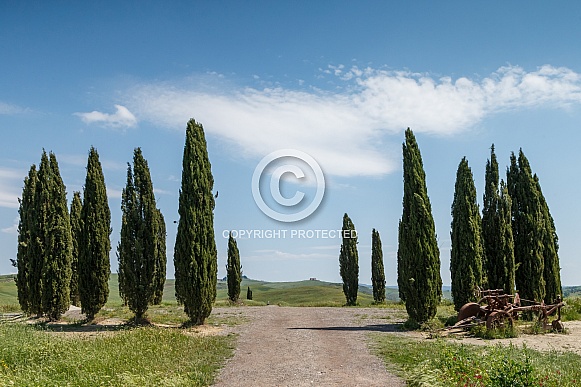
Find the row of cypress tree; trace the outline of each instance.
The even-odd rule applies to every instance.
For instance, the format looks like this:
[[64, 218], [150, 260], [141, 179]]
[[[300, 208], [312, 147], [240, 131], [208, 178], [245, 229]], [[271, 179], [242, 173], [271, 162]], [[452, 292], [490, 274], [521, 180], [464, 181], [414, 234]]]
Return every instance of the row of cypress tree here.
[[493, 145], [491, 149], [491, 156], [486, 165], [485, 188], [482, 219], [480, 216], [472, 173], [465, 157], [460, 163], [457, 173], [454, 201], [452, 205], [451, 256], [450, 264], [452, 283], [452, 293], [455, 307], [458, 311], [465, 303], [476, 301], [475, 288], [503, 289], [508, 295], [518, 290], [520, 298], [553, 303], [562, 292], [558, 253], [558, 240], [553, 219], [541, 190], [538, 177], [532, 173], [529, 163], [521, 148], [518, 158], [512, 153], [510, 166], [507, 170], [507, 184], [499, 179], [498, 164]]
[[[521, 299], [552, 302], [561, 294], [558, 242], [554, 221], [542, 192], [538, 177], [532, 173], [529, 163], [521, 148], [518, 158], [512, 153], [507, 171], [507, 182], [499, 180], [498, 163], [492, 145], [490, 158], [486, 166], [485, 187], [482, 219], [477, 202], [473, 176], [467, 160], [463, 158], [458, 166], [452, 210], [451, 241], [451, 257], [450, 264], [453, 296], [456, 310], [467, 302], [475, 301], [477, 287], [502, 289], [509, 294], [518, 289]], [[404, 301], [410, 319], [418, 323], [423, 323], [434, 317], [442, 294], [439, 252], [429, 198], [427, 194], [422, 158], [413, 132], [408, 128], [405, 133], [405, 141], [403, 145], [403, 165], [404, 185], [403, 212], [399, 227], [398, 250], [398, 284], [400, 298]]]
[[[97, 150], [90, 148], [85, 185], [84, 199], [82, 205], [79, 192], [74, 193], [70, 216], [67, 206], [66, 188], [60, 175], [58, 163], [54, 153], [43, 151], [38, 171], [33, 164], [24, 182], [24, 186], [19, 208], [20, 219], [18, 227], [18, 250], [15, 264], [18, 269], [16, 280], [19, 302], [22, 310], [27, 313], [46, 316], [55, 321], [68, 309], [70, 304], [81, 304], [84, 313], [91, 318], [105, 303], [108, 293], [107, 281], [109, 274], [109, 254], [110, 214], [102, 170]], [[102, 278], [101, 273], [106, 273], [106, 280]]]
[[[68, 308], [70, 304], [80, 305], [89, 320], [104, 306], [109, 295], [111, 218], [103, 172], [97, 151], [92, 146], [89, 153], [83, 199], [78, 191], [73, 194], [70, 215], [67, 206], [66, 189], [60, 175], [55, 155], [43, 152], [39, 169], [33, 164], [25, 181], [19, 211], [20, 216], [17, 259], [13, 264], [19, 269], [16, 278], [19, 302], [23, 311], [58, 319]], [[212, 193], [213, 179], [202, 125], [191, 119], [187, 125], [183, 159], [182, 182], [179, 201], [179, 222], [174, 254], [177, 300], [182, 304], [192, 323], [201, 325], [210, 313], [216, 296], [217, 260], [213, 223], [214, 197]], [[157, 207], [148, 164], [138, 147], [134, 152], [133, 167], [128, 163], [127, 180], [122, 197], [122, 218], [121, 237], [117, 250], [119, 265], [119, 291], [123, 300], [135, 314], [136, 320], [141, 320], [149, 305], [161, 303], [166, 274], [166, 228], [163, 215]]]
[[[358, 253], [357, 247], [358, 241], [358, 237], [353, 223], [349, 216], [345, 213], [343, 218], [342, 233], [342, 241], [339, 258], [340, 269], [343, 285], [343, 291], [346, 298], [346, 306], [353, 306], [357, 304], [359, 270]], [[372, 283], [374, 302], [379, 304], [385, 302], [385, 277], [382, 248], [379, 232], [374, 229], [372, 231], [372, 251], [371, 255]]]

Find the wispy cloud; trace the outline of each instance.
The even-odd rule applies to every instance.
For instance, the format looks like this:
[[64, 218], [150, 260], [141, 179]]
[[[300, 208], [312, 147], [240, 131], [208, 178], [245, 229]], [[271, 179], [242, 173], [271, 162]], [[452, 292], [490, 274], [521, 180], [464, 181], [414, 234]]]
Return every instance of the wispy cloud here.
[[85, 113], [79, 112], [73, 114], [80, 117], [82, 121], [88, 124], [99, 124], [107, 127], [116, 128], [129, 128], [137, 126], [137, 120], [133, 113], [123, 105], [115, 105], [116, 112], [112, 114], [95, 111]]
[[30, 111], [30, 109], [21, 107], [16, 105], [7, 103], [0, 101], [0, 115], [11, 115], [25, 113]]
[[320, 163], [326, 173], [334, 176], [381, 175], [393, 171], [399, 164], [399, 151], [388, 136], [399, 133], [410, 126], [414, 131], [439, 135], [453, 135], [472, 128], [488, 116], [506, 111], [535, 107], [566, 108], [581, 103], [581, 76], [570, 69], [545, 65], [530, 73], [517, 66], [502, 67], [485, 78], [467, 78], [435, 77], [431, 75], [406, 71], [389, 71], [354, 67], [347, 69], [340, 64], [320, 71], [326, 77], [331, 77], [340, 84], [339, 91], [327, 92], [305, 86], [300, 91], [277, 87], [260, 89], [250, 88], [222, 91], [204, 84], [187, 87], [161, 83], [140, 84], [127, 91], [126, 103], [139, 118], [161, 126], [183, 130], [186, 121], [192, 117], [203, 123], [208, 133], [219, 137], [239, 147], [242, 155], [250, 157], [261, 157], [275, 150], [286, 148], [298, 149], [310, 154]]
[[13, 222], [12, 226], [0, 229], [1, 232], [13, 235], [17, 235], [18, 233], [18, 229], [19, 217], [16, 217], [13, 221]]
[[121, 199], [122, 197], [122, 190], [113, 188], [106, 187], [107, 193], [108, 200], [109, 199]]
[[256, 262], [269, 261], [295, 261], [300, 260], [304, 261], [333, 260], [337, 260], [337, 254], [311, 253], [295, 253], [285, 252], [278, 250], [256, 250], [245, 257], [245, 261], [251, 262], [258, 261]]
[[[88, 158], [88, 153], [87, 155], [75, 154], [61, 154], [57, 156], [59, 163], [67, 164], [78, 167], [86, 167]], [[122, 170], [126, 169], [126, 165], [110, 160], [99, 158], [103, 169], [110, 170]]]
[[18, 198], [20, 197], [21, 188], [23, 184], [25, 173], [11, 168], [0, 167], [0, 207], [13, 208], [18, 208], [19, 206]]

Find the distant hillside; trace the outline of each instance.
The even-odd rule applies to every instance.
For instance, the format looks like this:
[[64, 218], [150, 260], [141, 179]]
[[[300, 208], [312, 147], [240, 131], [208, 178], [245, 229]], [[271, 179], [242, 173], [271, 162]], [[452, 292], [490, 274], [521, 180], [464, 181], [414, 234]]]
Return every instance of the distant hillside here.
[[[308, 280], [292, 282], [271, 282], [255, 280], [244, 278], [241, 287], [241, 300], [245, 302], [247, 286], [253, 291], [253, 300], [252, 305], [259, 305], [267, 303], [292, 306], [343, 305], [345, 301], [341, 283], [332, 283], [316, 280]], [[0, 275], [0, 305], [17, 304], [17, 293], [13, 275]], [[110, 294], [108, 304], [120, 304], [121, 300], [119, 296], [117, 274], [112, 274], [109, 282]], [[371, 285], [359, 285], [358, 304], [365, 306], [373, 302]], [[163, 302], [175, 303], [174, 279], [168, 279], [165, 284]], [[217, 304], [225, 304], [227, 299], [227, 282], [223, 279], [217, 282]], [[564, 297], [581, 297], [581, 285], [572, 287], [563, 287]], [[397, 287], [389, 286], [386, 290], [386, 300], [393, 302], [399, 302]], [[443, 298], [451, 301], [450, 287], [443, 286]]]

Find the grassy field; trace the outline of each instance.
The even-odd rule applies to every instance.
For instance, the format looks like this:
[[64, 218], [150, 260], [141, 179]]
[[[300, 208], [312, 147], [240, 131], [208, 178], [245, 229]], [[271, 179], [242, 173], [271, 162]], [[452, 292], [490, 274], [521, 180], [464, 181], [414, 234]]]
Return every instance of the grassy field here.
[[[285, 306], [342, 306], [345, 302], [345, 298], [342, 292], [342, 285], [338, 284], [319, 281], [279, 282], [271, 282], [243, 279], [241, 286], [241, 300], [248, 305], [266, 305], [267, 303]], [[0, 305], [4, 305], [4, 310], [9, 306], [17, 306], [17, 292], [13, 276], [0, 276]], [[121, 304], [118, 289], [117, 274], [112, 274], [109, 281], [110, 292], [107, 307], [113, 307]], [[372, 289], [365, 286], [359, 286], [358, 302], [362, 306], [370, 306], [373, 302]], [[175, 303], [174, 279], [168, 279], [165, 284], [163, 302], [167, 304]], [[227, 305], [227, 282], [218, 280], [217, 289], [217, 305]], [[396, 302], [398, 297], [397, 289], [388, 288], [386, 292], [386, 299]], [[246, 292], [248, 285], [253, 292], [253, 302], [246, 302]]]
[[183, 330], [151, 327], [113, 331], [94, 336], [80, 336], [74, 333], [59, 334], [46, 331], [41, 327], [14, 323], [0, 325], [0, 386], [190, 386], [203, 386], [212, 384], [217, 371], [233, 353], [235, 338], [231, 336], [211, 336], [203, 337], [184, 334]]
[[572, 353], [548, 352], [539, 352], [523, 347], [497, 345], [489, 347], [463, 345], [448, 341], [440, 340], [421, 341], [393, 335], [371, 334], [374, 349], [379, 356], [383, 358], [390, 369], [404, 378], [410, 386], [480, 386], [503, 387], [540, 386], [560, 387], [577, 386], [581, 381], [581, 356]]

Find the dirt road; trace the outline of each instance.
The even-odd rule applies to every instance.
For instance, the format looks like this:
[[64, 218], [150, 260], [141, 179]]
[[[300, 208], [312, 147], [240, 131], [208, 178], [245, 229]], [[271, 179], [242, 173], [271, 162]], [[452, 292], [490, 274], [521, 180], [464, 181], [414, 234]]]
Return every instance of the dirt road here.
[[[264, 307], [236, 308], [249, 320], [235, 329], [240, 335], [237, 349], [234, 356], [226, 365], [218, 377], [216, 386], [405, 386], [402, 380], [387, 372], [382, 361], [370, 353], [367, 347], [365, 333], [371, 331], [386, 331], [392, 329], [389, 321], [383, 320], [386, 324], [370, 324], [369, 314], [376, 314], [384, 319], [386, 314], [393, 313], [387, 310], [344, 308], [308, 308], [268, 306]], [[228, 308], [223, 311], [233, 312], [232, 308]]]

